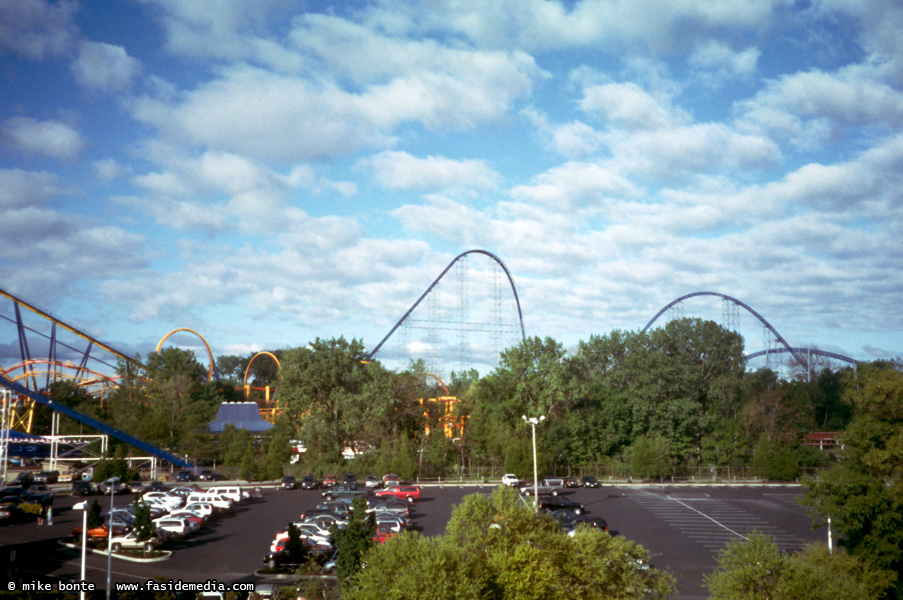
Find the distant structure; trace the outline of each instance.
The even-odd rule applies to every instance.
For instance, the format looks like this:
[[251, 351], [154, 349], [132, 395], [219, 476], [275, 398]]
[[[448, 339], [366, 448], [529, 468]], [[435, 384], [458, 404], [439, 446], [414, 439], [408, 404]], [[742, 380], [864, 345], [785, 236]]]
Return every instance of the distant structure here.
[[262, 420], [257, 402], [225, 402], [220, 405], [216, 419], [208, 425], [208, 429], [211, 433], [220, 434], [228, 424], [238, 429], [244, 429], [253, 434], [262, 433], [271, 429], [275, 425]]

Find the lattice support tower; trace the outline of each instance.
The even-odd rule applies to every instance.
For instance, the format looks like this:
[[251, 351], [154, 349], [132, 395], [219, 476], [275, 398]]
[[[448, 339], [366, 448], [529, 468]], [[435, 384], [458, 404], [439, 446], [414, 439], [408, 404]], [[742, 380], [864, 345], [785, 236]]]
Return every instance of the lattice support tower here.
[[467, 256], [456, 262], [457, 301], [458, 299], [458, 321], [457, 336], [458, 358], [456, 367], [459, 372], [463, 372], [470, 363], [469, 341], [469, 329], [463, 325], [469, 321], [469, 291], [468, 287], [469, 281], [469, 261]]
[[734, 332], [740, 332], [740, 315], [739, 311], [740, 307], [733, 300], [726, 298], [722, 298], [722, 326], [727, 329]]

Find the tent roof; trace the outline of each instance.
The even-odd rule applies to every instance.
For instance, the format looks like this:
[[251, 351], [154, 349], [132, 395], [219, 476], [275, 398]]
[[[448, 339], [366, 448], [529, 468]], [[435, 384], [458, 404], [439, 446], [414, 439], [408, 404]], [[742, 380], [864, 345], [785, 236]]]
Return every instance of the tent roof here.
[[274, 427], [274, 425], [266, 422], [261, 419], [258, 405], [254, 402], [245, 402], [229, 403], [225, 402], [220, 405], [216, 419], [209, 424], [208, 428], [211, 433], [221, 433], [226, 425], [232, 425], [238, 429], [244, 429], [254, 433], [264, 432]]

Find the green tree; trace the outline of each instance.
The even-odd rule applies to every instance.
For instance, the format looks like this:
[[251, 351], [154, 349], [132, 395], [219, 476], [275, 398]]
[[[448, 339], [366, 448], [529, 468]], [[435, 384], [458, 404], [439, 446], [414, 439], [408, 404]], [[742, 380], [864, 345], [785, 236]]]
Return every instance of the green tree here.
[[705, 577], [705, 584], [710, 589], [710, 600], [769, 600], [775, 598], [774, 594], [785, 568], [785, 559], [771, 537], [754, 531], [746, 540], [738, 540], [727, 544], [719, 553], [717, 560], [718, 567], [715, 572]]
[[102, 508], [98, 500], [94, 499], [91, 504], [87, 516], [87, 525], [89, 529], [94, 529], [100, 526], [104, 523], [104, 519], [102, 515]]
[[878, 571], [856, 557], [841, 551], [831, 553], [825, 544], [813, 544], [806, 547], [802, 553], [794, 555], [786, 560], [783, 573], [774, 591], [774, 600], [880, 600], [886, 597], [886, 592], [894, 578], [888, 571]]
[[643, 479], [663, 478], [671, 474], [671, 465], [670, 452], [667, 439], [661, 435], [639, 437], [631, 447], [631, 470], [634, 475]]
[[366, 512], [366, 500], [359, 496], [354, 498], [352, 505], [353, 509], [348, 523], [344, 529], [340, 529], [334, 525], [329, 531], [337, 553], [336, 564], [336, 573], [343, 591], [350, 589], [349, 585], [353, 577], [360, 573], [365, 554], [374, 544], [374, 538], [376, 531], [376, 524], [374, 514]]
[[556, 521], [546, 516], [538, 516], [522, 502], [516, 492], [507, 488], [497, 488], [489, 498], [478, 494], [468, 496], [455, 508], [443, 536], [427, 539], [414, 532], [407, 532], [371, 549], [366, 556], [367, 569], [360, 570], [343, 592], [348, 600], [435, 598], [439, 600], [463, 598], [499, 599], [576, 600], [647, 598], [664, 597], [673, 591], [673, 578], [654, 569], [637, 568], [649, 556], [643, 549], [626, 540], [595, 529], [579, 529], [574, 537], [563, 536]]
[[854, 384], [846, 387], [845, 399], [853, 408], [853, 419], [842, 435], [844, 447], [839, 462], [818, 478], [806, 480], [805, 502], [813, 511], [822, 526], [830, 518], [839, 543], [852, 554], [875, 568], [894, 574], [895, 581], [889, 592], [889, 598], [903, 598], [903, 583], [898, 576], [903, 570], [903, 376], [898, 365], [861, 365], [857, 370]]
[[151, 540], [155, 536], [156, 528], [152, 520], [151, 515], [150, 507], [137, 496], [136, 496], [133, 502], [133, 510], [135, 518], [133, 526], [137, 541], [144, 542]]

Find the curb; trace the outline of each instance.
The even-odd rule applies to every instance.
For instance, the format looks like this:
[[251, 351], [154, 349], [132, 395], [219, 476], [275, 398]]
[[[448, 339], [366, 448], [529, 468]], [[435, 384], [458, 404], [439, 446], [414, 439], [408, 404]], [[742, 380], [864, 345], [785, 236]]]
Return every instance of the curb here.
[[[166, 561], [173, 555], [172, 551], [167, 550], [163, 551], [164, 555], [159, 557], [148, 558], [134, 557], [112, 553], [112, 557], [114, 558], [131, 562], [142, 563], [152, 563]], [[96, 554], [106, 556], [111, 554], [105, 550], [102, 550], [90, 548], [86, 548], [87, 553]], [[72, 549], [81, 550], [81, 544], [77, 544], [62, 541], [58, 542], [63, 546]]]

